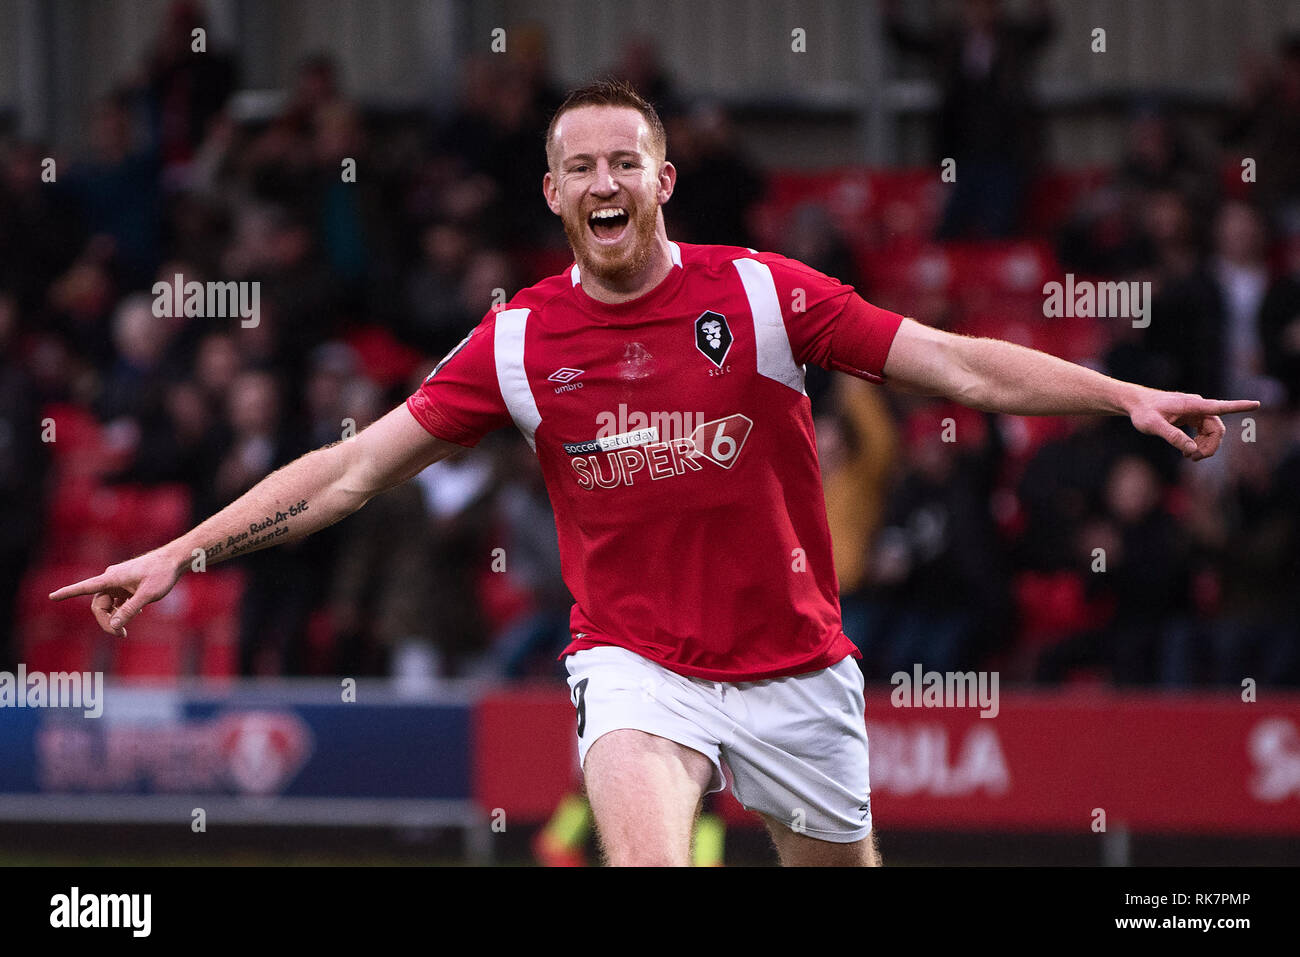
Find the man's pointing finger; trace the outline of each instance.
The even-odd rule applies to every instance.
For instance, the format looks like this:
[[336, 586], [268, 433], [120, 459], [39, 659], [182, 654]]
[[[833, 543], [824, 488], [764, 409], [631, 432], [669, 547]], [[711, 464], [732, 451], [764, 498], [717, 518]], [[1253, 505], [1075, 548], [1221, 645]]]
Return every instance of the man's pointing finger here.
[[92, 595], [115, 585], [104, 575], [99, 575], [58, 589], [50, 594], [49, 598], [56, 601], [62, 601], [68, 598], [84, 595]]

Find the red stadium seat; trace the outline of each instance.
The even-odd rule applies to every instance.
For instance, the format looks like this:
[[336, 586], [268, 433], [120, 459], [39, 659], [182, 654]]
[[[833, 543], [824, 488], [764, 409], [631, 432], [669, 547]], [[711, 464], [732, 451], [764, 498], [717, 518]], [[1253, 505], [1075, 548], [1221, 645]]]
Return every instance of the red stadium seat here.
[[766, 196], [754, 211], [754, 223], [761, 242], [767, 248], [780, 252], [782, 236], [795, 209], [804, 203], [814, 203], [825, 209], [835, 227], [855, 246], [876, 249], [901, 240], [918, 239], [932, 234], [939, 218], [948, 187], [940, 181], [938, 172], [931, 167], [877, 170], [859, 166], [815, 171], [779, 171], [769, 176]]
[[817, 202], [837, 213], [865, 218], [873, 203], [872, 171], [862, 167], [843, 167], [828, 170], [800, 171], [780, 171], [772, 173], [768, 178], [766, 201], [777, 209], [788, 211], [803, 202]]
[[186, 614], [190, 599], [189, 591], [179, 586], [162, 599], [147, 606], [127, 626], [128, 638], [116, 640], [112, 669], [114, 676], [123, 679], [174, 680], [187, 670], [183, 663], [193, 644], [191, 631], [186, 627]]
[[98, 484], [92, 476], [59, 471], [50, 484], [47, 517], [47, 548], [65, 561], [81, 561], [80, 555], [70, 554], [91, 531], [94, 516], [91, 510], [91, 500]]
[[1039, 648], [1046, 646], [1067, 635], [1099, 627], [1109, 616], [1110, 609], [1090, 602], [1086, 595], [1086, 584], [1081, 575], [1073, 571], [1051, 572], [1047, 573], [1027, 571], [1016, 576], [1013, 586], [1021, 628], [1020, 643]]
[[1109, 177], [1109, 171], [1105, 168], [1098, 167], [1072, 170], [1058, 170], [1045, 172], [1036, 179], [1030, 189], [1023, 226], [1028, 233], [1039, 235], [1049, 234], [1060, 228], [1068, 219], [1086, 195], [1104, 185]]
[[360, 360], [363, 374], [382, 388], [388, 388], [406, 382], [423, 360], [420, 353], [399, 342], [388, 330], [377, 326], [365, 326], [354, 329], [344, 337], [347, 344], [355, 350]]
[[941, 244], [900, 243], [881, 250], [858, 249], [858, 267], [874, 297], [879, 293], [902, 296], [914, 296], [922, 293], [947, 292], [953, 287], [953, 264], [947, 249]]
[[124, 553], [136, 554], [153, 549], [183, 534], [190, 527], [191, 507], [191, 496], [188, 488], [178, 483], [152, 487], [129, 485], [118, 486], [114, 490], [118, 507], [115, 525]]
[[54, 441], [49, 445], [56, 469], [61, 473], [92, 474], [103, 470], [111, 454], [104, 440], [100, 424], [88, 409], [72, 403], [49, 403], [42, 411], [42, 418], [52, 420], [54, 431]]
[[1008, 457], [1022, 463], [1033, 456], [1043, 444], [1055, 438], [1068, 434], [1071, 429], [1070, 420], [1062, 417], [1040, 416], [1003, 416], [1001, 426]]
[[573, 255], [568, 248], [550, 248], [545, 247], [518, 251], [516, 258], [521, 285], [527, 286], [559, 273], [569, 267], [573, 262]]
[[245, 585], [243, 570], [231, 568], [218, 568], [206, 572], [186, 575], [181, 581], [188, 586], [190, 592], [187, 610], [187, 625], [198, 641], [197, 670], [201, 676], [227, 678], [237, 675], [239, 667], [238, 648], [239, 626], [239, 610]]
[[948, 243], [946, 249], [952, 271], [953, 290], [968, 311], [976, 313], [989, 311], [993, 304], [1000, 303], [1004, 309], [1017, 309], [1041, 318], [1044, 299], [1043, 288], [1045, 283], [1058, 277], [1061, 271], [1049, 245], [1036, 241], [998, 241], [977, 243]]
[[870, 175], [870, 209], [868, 214], [876, 232], [884, 242], [896, 241], [901, 238], [931, 236], [937, 227], [952, 184], [943, 183], [937, 170], [931, 167], [911, 169], [875, 170]]
[[1234, 200], [1249, 200], [1253, 185], [1243, 180], [1243, 168], [1242, 163], [1245, 158], [1243, 155], [1225, 156], [1219, 169], [1219, 184], [1225, 197]]
[[526, 590], [516, 586], [510, 576], [484, 570], [477, 580], [477, 596], [480, 607], [491, 630], [497, 633], [532, 610], [535, 606], [532, 594]]
[[95, 653], [99, 643], [113, 641], [100, 630], [89, 609], [90, 598], [75, 598], [60, 602], [52, 602], [47, 596], [58, 588], [98, 574], [104, 567], [79, 563], [40, 565], [30, 570], [20, 585], [17, 607], [17, 646], [20, 660], [32, 671], [73, 671], [94, 670]]

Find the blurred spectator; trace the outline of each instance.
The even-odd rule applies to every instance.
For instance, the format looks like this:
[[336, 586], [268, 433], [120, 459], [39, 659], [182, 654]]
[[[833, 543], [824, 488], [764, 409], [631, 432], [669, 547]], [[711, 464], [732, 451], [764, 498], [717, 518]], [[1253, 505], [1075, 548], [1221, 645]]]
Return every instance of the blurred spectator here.
[[16, 299], [9, 292], [0, 292], [0, 671], [13, 672], [18, 660], [19, 650], [15, 638], [16, 601], [18, 590], [41, 535], [45, 476], [48, 463], [45, 444], [41, 440], [43, 425], [31, 383], [21, 363], [21, 349], [18, 340], [18, 312]]
[[555, 85], [549, 53], [548, 39], [545, 27], [539, 23], [528, 23], [511, 29], [508, 53], [526, 85], [532, 92], [532, 113], [548, 126], [551, 117], [564, 98], [564, 93]]
[[1300, 480], [1300, 439], [1295, 420], [1275, 411], [1260, 410], [1256, 442], [1242, 442], [1232, 455], [1227, 481], [1223, 485], [1198, 476], [1188, 482], [1187, 525], [1197, 547], [1198, 620], [1173, 631], [1163, 659], [1163, 681], [1180, 685], [1208, 682], [1236, 686], [1247, 676], [1265, 685], [1300, 683], [1300, 504], [1293, 492]]
[[133, 131], [130, 99], [124, 90], [100, 99], [92, 116], [90, 134], [92, 150], [90, 158], [74, 165], [60, 181], [78, 207], [89, 233], [110, 239], [114, 264], [125, 287], [143, 286], [150, 280], [159, 260], [161, 208], [158, 159], [154, 143], [139, 143]]
[[[366, 277], [377, 238], [370, 232], [367, 220], [380, 214], [373, 207], [376, 201], [374, 168], [368, 162], [367, 149], [359, 111], [351, 105], [336, 104], [319, 111], [313, 145], [315, 164], [311, 208], [317, 212], [323, 260], [333, 274], [355, 286]], [[350, 161], [366, 171], [368, 175], [344, 180], [344, 165]]]
[[1289, 376], [1293, 374], [1297, 353], [1290, 347], [1295, 317], [1300, 314], [1300, 288], [1293, 279], [1273, 280], [1266, 256], [1265, 221], [1256, 209], [1242, 202], [1231, 201], [1222, 205], [1214, 224], [1214, 247], [1209, 261], [1189, 277], [1166, 284], [1153, 303], [1148, 339], [1149, 348], [1172, 359], [1176, 369], [1175, 389], [1206, 395], [1247, 394], [1271, 405], [1284, 399], [1283, 385], [1267, 375], [1271, 368]]
[[246, 349], [256, 348], [254, 340], [261, 339], [271, 353], [262, 355], [296, 381], [301, 375], [306, 358], [314, 348], [338, 333], [344, 319], [341, 290], [333, 272], [321, 259], [312, 229], [298, 217], [281, 210], [271, 210], [266, 226], [265, 245], [256, 249], [247, 263], [248, 272], [241, 277], [260, 282], [260, 300], [261, 310], [259, 327], [239, 328], [240, 341], [249, 340]]
[[1081, 666], [1104, 667], [1109, 678], [1120, 684], [1154, 683], [1158, 675], [1162, 646], [1171, 626], [1187, 614], [1189, 544], [1186, 535], [1161, 502], [1167, 490], [1150, 463], [1135, 455], [1118, 458], [1108, 472], [1101, 509], [1084, 518], [1076, 539], [1075, 567], [1090, 569], [1086, 587], [1091, 598], [1112, 610], [1106, 622], [1098, 629], [1070, 636], [1045, 651], [1039, 662], [1038, 680], [1060, 682]]
[[[388, 674], [393, 656], [414, 645], [430, 645], [432, 630], [431, 622], [445, 611], [431, 604], [429, 582], [440, 573], [430, 563], [427, 529], [428, 518], [419, 486], [406, 482], [373, 498], [365, 508], [344, 519], [337, 527], [337, 562], [333, 569], [328, 597], [331, 622], [337, 643], [334, 671], [342, 675], [373, 676]], [[346, 380], [339, 397], [339, 408], [354, 420], [357, 432], [388, 410], [382, 394], [371, 381], [359, 377]], [[398, 677], [412, 677], [395, 668]]]
[[290, 96], [284, 115], [285, 124], [301, 137], [307, 138], [311, 136], [322, 111], [333, 108], [342, 102], [341, 84], [337, 62], [329, 52], [318, 51], [305, 56], [299, 64]]
[[[331, 537], [326, 535], [253, 553], [240, 559], [251, 574], [240, 611], [240, 672], [245, 675], [307, 673], [307, 622], [324, 586], [321, 573], [328, 565]], [[246, 371], [235, 378], [226, 409], [231, 436], [212, 480], [218, 499], [223, 504], [238, 497], [271, 472], [308, 451], [303, 433], [285, 423], [279, 384], [275, 376], [265, 371]]]
[[1106, 419], [1080, 417], [1069, 434], [1045, 442], [1026, 464], [1018, 484], [1017, 499], [1023, 519], [1023, 529], [1010, 553], [1018, 568], [1048, 571], [1078, 568], [1075, 541], [1085, 519], [1099, 503], [1105, 478], [1120, 451], [1115, 442], [1115, 429], [1108, 427]]
[[1164, 105], [1154, 100], [1142, 100], [1133, 108], [1126, 131], [1124, 153], [1113, 176], [1105, 186], [1086, 195], [1062, 230], [1060, 248], [1063, 266], [1071, 270], [1110, 277], [1126, 277], [1138, 271], [1156, 269], [1169, 280], [1185, 277], [1200, 257], [1202, 237], [1193, 225], [1205, 220], [1210, 211], [1215, 186], [1208, 166], [1193, 154], [1178, 124]]
[[989, 468], [996, 459], [994, 443], [984, 442], [966, 451], [941, 436], [939, 406], [927, 405], [908, 419], [903, 448], [902, 469], [889, 498], [882, 528], [874, 540], [869, 590], [864, 599], [867, 615], [863, 667], [881, 677], [910, 669], [919, 662], [926, 670], [949, 671], [974, 666], [1002, 624], [1008, 602], [1008, 586], [988, 503], [991, 490]]
[[[153, 132], [165, 178], [177, 185], [184, 182], [185, 174], [198, 146], [204, 139], [209, 122], [222, 107], [235, 87], [235, 63], [229, 55], [213, 47], [200, 3], [190, 0], [173, 0], [161, 25], [148, 60], [146, 81]], [[195, 50], [195, 30], [204, 30], [202, 49]]]
[[1054, 32], [1046, 0], [1034, 0], [1025, 19], [1015, 21], [1004, 15], [1000, 0], [963, 0], [958, 24], [924, 31], [903, 18], [898, 0], [886, 0], [886, 33], [902, 50], [927, 56], [932, 62], [942, 92], [935, 139], [937, 157], [957, 160], [956, 182], [939, 231], [940, 239], [983, 235], [1002, 238], [1016, 231], [1041, 133], [1038, 115], [1032, 98], [1030, 77], [1034, 60]]
[[653, 37], [641, 35], [628, 38], [621, 48], [617, 62], [609, 72], [614, 77], [626, 81], [654, 106], [665, 121], [681, 111], [682, 105], [671, 76], [664, 63], [657, 44]]
[[0, 148], [0, 228], [0, 287], [12, 291], [20, 308], [27, 313], [43, 306], [47, 291], [57, 276], [70, 266], [84, 245], [85, 238], [78, 212], [66, 191], [51, 188], [41, 180], [43, 163], [46, 157], [34, 144], [18, 142]]
[[557, 657], [570, 640], [569, 621], [573, 600], [561, 576], [559, 543], [549, 499], [536, 458], [526, 446], [516, 442], [503, 451], [501, 459], [503, 479], [494, 504], [504, 533], [505, 574], [511, 587], [527, 597], [528, 607], [496, 637], [485, 669], [495, 676], [515, 679], [539, 674], [563, 678], [567, 673]]
[[166, 382], [165, 358], [170, 329], [166, 321], [153, 315], [153, 300], [148, 294], [136, 293], [122, 300], [115, 312], [112, 325], [116, 359], [106, 379], [97, 410], [101, 420], [130, 419], [138, 426], [141, 420], [150, 419], [163, 409], [162, 397]]
[[404, 337], [415, 347], [428, 354], [443, 355], [453, 347], [481, 317], [466, 313], [460, 292], [460, 285], [472, 251], [472, 239], [464, 228], [450, 222], [433, 222], [422, 231], [420, 247], [421, 256], [408, 277], [403, 329]]
[[[378, 399], [365, 391], [361, 380], [356, 380], [360, 362], [354, 350], [342, 342], [332, 341], [320, 346], [312, 353], [304, 389], [305, 411], [309, 436], [308, 443], [315, 448], [341, 440], [346, 429], [353, 435], [375, 418], [371, 404]], [[349, 399], [360, 406], [363, 417], [357, 418], [355, 409], [349, 405]]]
[[859, 591], [866, 580], [871, 547], [883, 517], [891, 474], [895, 461], [897, 437], [886, 400], [875, 386], [846, 375], [837, 375], [826, 405], [815, 418], [816, 438], [836, 573], [838, 578], [844, 633], [860, 647], [867, 643], [868, 610]]
[[1261, 206], [1276, 218], [1276, 223], [1289, 235], [1300, 235], [1300, 34], [1292, 33], [1281, 40], [1277, 64], [1262, 64], [1257, 61], [1247, 61], [1243, 97], [1224, 132], [1223, 141], [1237, 152], [1255, 160], [1256, 180]]
[[[846, 284], [858, 287], [859, 294], [864, 294], [851, 250], [824, 207], [815, 203], [802, 203], [793, 210], [781, 234], [784, 243], [778, 251]], [[816, 413], [822, 398], [832, 388], [832, 375], [818, 366], [809, 364], [805, 371], [805, 389]]]
[[760, 174], [741, 153], [737, 136], [723, 110], [715, 105], [707, 105], [666, 120], [670, 159], [679, 172], [671, 201], [663, 209], [670, 234], [683, 242], [749, 246], [753, 243], [749, 221], [750, 211], [761, 195], [763, 186]]
[[[128, 467], [106, 477], [109, 482], [132, 482], [146, 485], [181, 481], [192, 489], [204, 490], [216, 471], [221, 432], [210, 405], [198, 385], [187, 381], [173, 381], [166, 385], [161, 414], [150, 418], [140, 430], [138, 443]], [[193, 524], [197, 524], [211, 514], [211, 496], [200, 494], [193, 500], [198, 507], [192, 509]]]
[[1064, 269], [1088, 275], [1123, 276], [1134, 270], [1150, 267], [1156, 258], [1152, 240], [1143, 228], [1140, 203], [1135, 202], [1115, 185], [1111, 184], [1086, 195], [1059, 232], [1058, 254]]
[[1180, 128], [1163, 104], [1155, 100], [1143, 100], [1135, 105], [1126, 133], [1125, 151], [1117, 171], [1117, 181], [1124, 191], [1136, 197], [1148, 192], [1164, 189], [1175, 189], [1190, 197], [1204, 198], [1209, 186], [1210, 174], [1193, 153]]
[[490, 535], [492, 516], [489, 506], [494, 490], [493, 448], [500, 443], [514, 441], [514, 436], [485, 440], [477, 454], [442, 460], [420, 473], [415, 480], [423, 495], [430, 522], [426, 527], [432, 566], [439, 571], [427, 584], [428, 597], [435, 614], [429, 625], [433, 640], [432, 648], [411, 643], [399, 650], [394, 669], [412, 680], [440, 672], [452, 676], [474, 669], [488, 649], [487, 625], [481, 604], [473, 598], [478, 594], [480, 576], [491, 566]]
[[112, 253], [112, 243], [103, 236], [91, 241], [69, 268], [57, 277], [49, 288], [46, 304], [50, 328], [58, 333], [78, 355], [101, 369], [113, 362], [117, 354], [113, 341], [113, 332], [111, 318], [119, 291], [110, 273], [108, 262]]
[[[233, 161], [233, 173], [253, 200], [284, 208], [303, 222], [311, 222], [319, 209], [313, 202], [317, 166], [322, 156], [349, 139], [348, 112], [353, 109], [341, 92], [337, 66], [332, 56], [326, 53], [312, 53], [300, 62], [285, 105], [266, 127], [257, 133]], [[227, 134], [219, 123], [213, 132], [219, 137], [226, 138]], [[341, 171], [336, 164], [334, 171], [336, 178]]]
[[539, 156], [550, 117], [539, 112], [539, 97], [528, 72], [511, 62], [489, 57], [468, 60], [458, 110], [436, 136], [436, 148], [458, 158], [462, 176], [475, 178], [477, 186], [464, 197], [481, 208], [459, 210], [460, 218], [480, 217], [486, 238], [494, 244], [512, 249], [554, 243], [562, 233], [557, 220], [539, 199], [543, 170], [526, 158]]

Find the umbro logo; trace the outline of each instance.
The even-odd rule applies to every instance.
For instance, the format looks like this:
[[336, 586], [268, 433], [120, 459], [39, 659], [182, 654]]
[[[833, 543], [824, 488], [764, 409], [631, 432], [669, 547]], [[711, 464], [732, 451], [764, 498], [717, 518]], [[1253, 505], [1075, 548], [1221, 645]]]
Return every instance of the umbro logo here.
[[583, 388], [584, 383], [572, 381], [585, 372], [583, 370], [567, 367], [562, 367], [548, 376], [548, 381], [559, 383], [553, 391], [558, 394]]

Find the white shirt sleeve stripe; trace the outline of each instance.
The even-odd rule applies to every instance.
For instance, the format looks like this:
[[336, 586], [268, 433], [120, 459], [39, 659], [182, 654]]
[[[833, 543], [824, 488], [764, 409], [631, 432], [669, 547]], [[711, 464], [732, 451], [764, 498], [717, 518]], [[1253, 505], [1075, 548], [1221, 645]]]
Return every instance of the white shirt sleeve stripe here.
[[497, 376], [501, 394], [515, 423], [531, 447], [535, 450], [535, 433], [542, 419], [524, 369], [523, 360], [526, 322], [530, 309], [518, 308], [500, 312], [495, 321], [494, 356]]
[[770, 268], [765, 264], [754, 259], [742, 258], [733, 262], [743, 284], [753, 318], [757, 357], [757, 373], [781, 383], [801, 393], [805, 393], [805, 368], [795, 362], [781, 310], [777, 292]]

